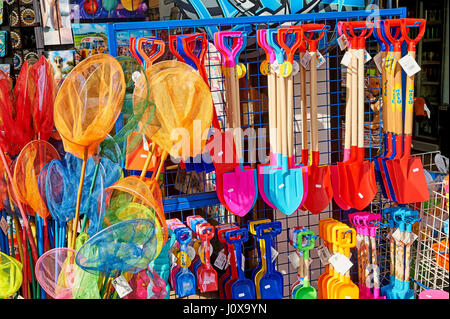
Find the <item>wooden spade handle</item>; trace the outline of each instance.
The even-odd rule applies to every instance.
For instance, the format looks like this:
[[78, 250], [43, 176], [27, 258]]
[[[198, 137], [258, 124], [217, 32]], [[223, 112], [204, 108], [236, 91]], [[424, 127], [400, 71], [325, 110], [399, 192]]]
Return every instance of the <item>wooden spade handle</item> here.
[[401, 66], [398, 61], [401, 59], [401, 52], [394, 52], [394, 55], [397, 61], [396, 63], [394, 77], [394, 83], [393, 94], [395, 94], [393, 98], [395, 102], [395, 132], [398, 136], [402, 134], [403, 119], [402, 108], [403, 110], [402, 101], [402, 70]]
[[358, 140], [357, 145], [359, 148], [364, 147], [364, 99], [365, 101], [364, 94], [364, 87], [365, 89], [364, 80], [364, 64], [365, 62], [364, 49], [358, 49], [358, 91], [357, 89], [358, 95], [358, 108], [357, 106], [358, 114]]
[[349, 49], [349, 51], [352, 55], [350, 66], [349, 70], [351, 74], [351, 133], [351, 146], [357, 146], [358, 130], [358, 119], [357, 115], [358, 107], [358, 88], [357, 90], [358, 82], [357, 72], [358, 66], [358, 61], [356, 55], [356, 49]]
[[352, 134], [351, 133], [352, 113], [352, 77], [351, 66], [347, 67], [346, 80], [346, 100], [345, 123], [345, 128], [344, 145], [344, 149], [350, 149], [351, 143], [351, 138]]
[[316, 51], [311, 51], [310, 70], [310, 78], [311, 76], [310, 85], [310, 92], [311, 110], [310, 108], [311, 116], [311, 150], [314, 152], [318, 152], [319, 150], [318, 134], [317, 101], [317, 72], [316, 55]]
[[395, 104], [393, 101], [394, 79], [394, 75], [392, 71], [389, 66], [390, 65], [385, 65], [384, 68], [385, 68], [386, 76], [386, 106], [384, 109], [386, 112], [387, 123], [385, 131], [389, 132], [390, 133], [394, 133], [396, 128], [395, 121]]
[[276, 78], [274, 73], [271, 70], [268, 76], [268, 97], [269, 119], [269, 133], [270, 151], [275, 153], [276, 147], [276, 141], [277, 135], [272, 132], [275, 127], [276, 129], [277, 113], [276, 115], [277, 110], [277, 106], [276, 85]]
[[289, 158], [294, 155], [294, 134], [293, 130], [294, 116], [294, 100], [293, 94], [294, 96], [293, 87], [293, 74], [289, 75], [286, 81], [287, 85], [287, 154]]
[[[405, 113], [405, 135], [412, 135], [413, 125], [413, 117], [414, 95], [414, 75], [410, 77], [408, 76], [407, 75], [406, 82], [406, 95], [405, 108], [406, 106]], [[415, 51], [409, 51], [408, 53], [415, 59], [416, 54]]]
[[[388, 131], [388, 118], [387, 114], [388, 110], [387, 104], [388, 106], [387, 93], [387, 82], [386, 71], [385, 67], [382, 67], [381, 78], [381, 86], [382, 106], [382, 113], [383, 131], [386, 132]], [[388, 53], [384, 51], [381, 53], [381, 57], [382, 61], [385, 61], [387, 54]]]

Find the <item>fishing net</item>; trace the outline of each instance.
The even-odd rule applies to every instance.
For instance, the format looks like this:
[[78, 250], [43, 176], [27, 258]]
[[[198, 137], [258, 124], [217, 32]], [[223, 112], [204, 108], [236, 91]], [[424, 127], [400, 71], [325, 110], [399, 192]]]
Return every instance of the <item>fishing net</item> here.
[[59, 299], [100, 299], [99, 290], [96, 276], [88, 274], [75, 263], [75, 259], [76, 251], [68, 248], [55, 248], [44, 253], [38, 260], [35, 267], [36, 278], [41, 286], [52, 298]]
[[45, 57], [41, 56], [39, 60], [31, 68], [36, 87], [34, 101], [32, 108], [33, 125], [35, 132], [39, 138], [39, 139], [47, 141], [50, 137], [52, 133], [54, 125], [53, 116], [53, 108], [57, 90], [57, 86], [54, 79], [53, 68]]
[[156, 257], [157, 253], [156, 249], [158, 240], [157, 231], [155, 227], [155, 220], [147, 219], [131, 219], [117, 223], [102, 230], [89, 239], [79, 250], [76, 256], [76, 263], [84, 270], [90, 273], [95, 274], [100, 271], [108, 276], [112, 273], [120, 271], [125, 272], [136, 273], [143, 269]]
[[22, 264], [14, 258], [7, 255], [0, 251], [0, 298], [7, 298], [12, 295], [19, 290], [22, 283], [23, 278], [22, 273]]
[[[156, 107], [153, 121], [148, 124], [148, 113], [144, 112], [141, 122], [148, 125], [140, 125], [140, 131], [144, 133], [147, 138], [151, 139], [165, 151], [175, 158], [186, 158], [201, 154], [206, 142], [206, 137], [202, 136], [206, 129], [206, 135], [211, 125], [213, 109], [211, 93], [208, 86], [195, 70], [184, 63], [174, 61], [161, 65], [157, 63], [144, 72], [148, 76], [142, 76], [137, 80], [133, 96], [133, 107], [135, 113], [143, 112], [139, 107], [148, 96]], [[158, 122], [158, 127], [152, 124]]]
[[35, 89], [35, 84], [33, 78], [33, 72], [31, 72], [27, 61], [25, 61], [18, 76], [14, 89], [11, 93], [12, 81], [6, 73], [0, 70], [0, 145], [5, 152], [12, 156], [17, 155], [28, 142], [34, 138], [34, 130], [32, 124], [32, 116], [31, 107], [34, 103]]
[[55, 125], [62, 138], [65, 150], [80, 158], [88, 158], [96, 152], [99, 145], [111, 130], [120, 113], [124, 98], [126, 85], [122, 68], [119, 62], [108, 54], [96, 54], [82, 61], [69, 73], [62, 85], [55, 100], [54, 111], [54, 117]]
[[157, 253], [159, 254], [164, 244], [167, 240], [168, 234], [162, 203], [162, 198], [155, 198], [152, 193], [159, 194], [156, 186], [153, 192], [147, 184], [135, 176], [129, 176], [120, 180], [106, 189], [106, 211], [103, 220], [103, 227], [107, 227], [128, 219], [145, 218], [154, 220], [157, 239]]
[[22, 202], [25, 203], [32, 208], [31, 214], [37, 213], [41, 218], [46, 219], [50, 215], [45, 202], [42, 198], [39, 189], [38, 181], [40, 172], [45, 165], [46, 164], [55, 159], [59, 159], [59, 155], [55, 148], [48, 142], [41, 140], [36, 140], [28, 143], [20, 153], [15, 162], [15, 165], [13, 177], [13, 182], [17, 191], [17, 195]]

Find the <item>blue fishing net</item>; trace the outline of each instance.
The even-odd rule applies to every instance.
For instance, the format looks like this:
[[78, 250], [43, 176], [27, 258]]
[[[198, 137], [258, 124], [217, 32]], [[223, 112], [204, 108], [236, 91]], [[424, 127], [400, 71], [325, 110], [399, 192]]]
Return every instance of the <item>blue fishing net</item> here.
[[88, 272], [94, 274], [101, 272], [108, 276], [113, 273], [118, 271], [136, 273], [145, 268], [156, 257], [157, 251], [158, 232], [161, 232], [155, 228], [154, 220], [148, 219], [130, 219], [113, 225], [102, 230], [89, 239], [84, 244], [79, 250], [76, 256], [76, 262], [79, 267]]

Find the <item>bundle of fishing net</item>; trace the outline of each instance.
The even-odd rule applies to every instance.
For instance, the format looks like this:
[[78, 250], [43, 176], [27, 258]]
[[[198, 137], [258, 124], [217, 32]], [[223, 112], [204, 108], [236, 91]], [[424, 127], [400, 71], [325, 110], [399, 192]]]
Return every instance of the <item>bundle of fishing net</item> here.
[[44, 253], [38, 260], [35, 267], [36, 278], [41, 286], [47, 293], [50, 297], [57, 299], [99, 299], [98, 277], [92, 274], [86, 272], [78, 266], [75, 262], [76, 251], [68, 248], [55, 248]]
[[102, 230], [87, 240], [79, 250], [76, 256], [76, 263], [84, 270], [93, 274], [100, 272], [109, 277], [112, 273], [123, 272], [136, 273], [147, 267], [147, 266], [157, 255], [157, 245], [158, 239], [155, 223], [156, 219], [141, 219], [130, 219], [117, 223]]

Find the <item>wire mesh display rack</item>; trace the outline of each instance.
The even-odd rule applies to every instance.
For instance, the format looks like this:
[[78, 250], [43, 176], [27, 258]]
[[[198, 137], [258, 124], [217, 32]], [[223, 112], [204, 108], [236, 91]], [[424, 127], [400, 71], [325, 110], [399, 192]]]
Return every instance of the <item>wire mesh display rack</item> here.
[[430, 195], [430, 201], [420, 204], [420, 215], [421, 221], [417, 233], [419, 237], [416, 251], [414, 279], [414, 290], [417, 297], [420, 292], [427, 289], [435, 289], [449, 291], [449, 244], [448, 226], [449, 210], [448, 205], [449, 201], [448, 194], [445, 194], [443, 182], [429, 183]]
[[[345, 83], [343, 71], [340, 62], [345, 52], [340, 50], [336, 41], [338, 37], [337, 22], [355, 20], [401, 18], [406, 17], [406, 8], [371, 11], [358, 11], [248, 17], [199, 20], [161, 21], [108, 24], [108, 39], [109, 53], [114, 56], [128, 56], [129, 37], [143, 35], [154, 35], [167, 42], [168, 35], [205, 32], [205, 28], [213, 27], [221, 31], [233, 29], [247, 30], [247, 44], [240, 57], [240, 62], [247, 66], [247, 74], [240, 81], [241, 116], [244, 130], [251, 127], [256, 131], [256, 136], [244, 136], [244, 148], [245, 165], [255, 166], [263, 161], [258, 158], [255, 164], [249, 160], [262, 150], [268, 154], [268, 142], [260, 143], [262, 139], [268, 140], [267, 78], [260, 73], [259, 65], [265, 59], [263, 50], [257, 45], [256, 34], [257, 29], [273, 28], [302, 23], [324, 23], [330, 26], [319, 46], [320, 52], [325, 58], [325, 63], [318, 68], [318, 108], [320, 163], [325, 165], [342, 161], [345, 111]], [[184, 222], [187, 216], [195, 214], [201, 215], [212, 224], [234, 221], [245, 227], [248, 220], [259, 218], [268, 218], [281, 222], [283, 231], [277, 238], [275, 247], [278, 253], [276, 264], [278, 269], [284, 276], [284, 298], [289, 298], [290, 287], [297, 279], [297, 270], [289, 263], [288, 256], [294, 249], [289, 242], [289, 228], [303, 225], [318, 234], [318, 223], [320, 219], [331, 217], [346, 222], [348, 214], [355, 211], [344, 211], [332, 202], [322, 213], [315, 215], [300, 210], [290, 216], [274, 211], [259, 198], [253, 209], [244, 218], [238, 218], [224, 210], [219, 201], [215, 192], [214, 173], [193, 173], [183, 171], [179, 169], [165, 171], [163, 187], [166, 218], [178, 218]], [[366, 98], [365, 117], [365, 133], [366, 159], [371, 159], [380, 154], [381, 147], [382, 127], [380, 110], [370, 107], [370, 100]], [[206, 65], [216, 109], [220, 122], [225, 123], [225, 98], [222, 75], [216, 72], [221, 66], [213, 47], [210, 43], [207, 54]], [[294, 131], [296, 161], [300, 162], [301, 153], [300, 82], [298, 74], [294, 79]], [[256, 265], [256, 243], [252, 238], [245, 244], [246, 260], [246, 274], [249, 278], [252, 270]], [[310, 269], [311, 285], [317, 287], [317, 278], [324, 269], [316, 252], [312, 251], [312, 263]], [[371, 79], [380, 79], [380, 74], [369, 72], [366, 76], [366, 93], [380, 88], [373, 87]], [[375, 39], [371, 38], [366, 41], [366, 49], [372, 57], [378, 52], [378, 45]], [[368, 207], [369, 211], [378, 211], [387, 202], [378, 198]], [[126, 72], [131, 79], [131, 73], [140, 68], [132, 58]], [[377, 69], [372, 59], [365, 64], [366, 69]], [[168, 49], [161, 59], [175, 59]], [[309, 93], [309, 72], [307, 72], [307, 90]], [[117, 127], [120, 128], [120, 119]]]

